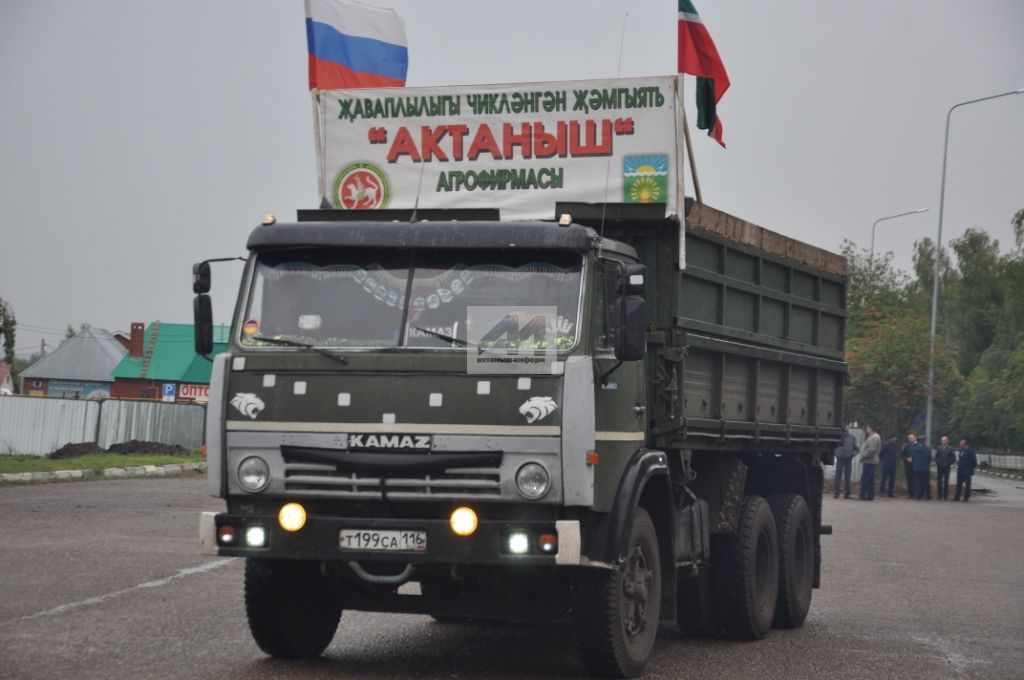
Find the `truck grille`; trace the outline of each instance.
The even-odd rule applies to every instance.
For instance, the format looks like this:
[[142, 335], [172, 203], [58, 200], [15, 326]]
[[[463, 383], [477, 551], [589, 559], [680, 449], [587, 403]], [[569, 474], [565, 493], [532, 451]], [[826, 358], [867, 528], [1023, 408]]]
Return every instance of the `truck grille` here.
[[[393, 499], [449, 498], [482, 497], [500, 497], [500, 471], [496, 468], [460, 468], [454, 471], [424, 475], [414, 475], [404, 474], [386, 477], [385, 482], [387, 497]], [[293, 495], [305, 495], [368, 498], [378, 499], [382, 497], [381, 476], [350, 472], [338, 472], [335, 466], [296, 460], [285, 453], [285, 491]]]

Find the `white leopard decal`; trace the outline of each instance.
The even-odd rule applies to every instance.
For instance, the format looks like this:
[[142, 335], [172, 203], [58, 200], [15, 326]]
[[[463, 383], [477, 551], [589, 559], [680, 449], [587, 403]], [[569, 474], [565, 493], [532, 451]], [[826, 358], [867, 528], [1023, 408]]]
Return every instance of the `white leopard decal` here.
[[553, 411], [557, 409], [557, 405], [551, 397], [545, 397], [535, 396], [530, 398], [519, 407], [519, 411], [526, 419], [528, 423], [532, 424], [550, 415]]
[[243, 415], [255, 419], [260, 412], [265, 409], [265, 404], [256, 394], [250, 393], [239, 393], [231, 399], [230, 404], [238, 410]]

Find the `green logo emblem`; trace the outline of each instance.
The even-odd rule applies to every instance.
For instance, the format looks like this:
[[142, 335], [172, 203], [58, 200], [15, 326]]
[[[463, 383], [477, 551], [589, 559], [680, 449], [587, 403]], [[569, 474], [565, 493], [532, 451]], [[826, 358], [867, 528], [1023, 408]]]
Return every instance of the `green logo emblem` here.
[[664, 154], [648, 155], [625, 156], [623, 161], [624, 193], [623, 199], [625, 203], [666, 203], [668, 194], [668, 157]]

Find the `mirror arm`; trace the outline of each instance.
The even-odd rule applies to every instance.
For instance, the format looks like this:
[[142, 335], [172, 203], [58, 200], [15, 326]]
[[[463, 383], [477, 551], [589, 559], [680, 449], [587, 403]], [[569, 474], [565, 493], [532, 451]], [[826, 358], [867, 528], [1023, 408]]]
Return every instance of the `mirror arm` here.
[[601, 375], [598, 380], [602, 387], [607, 385], [607, 380], [610, 375], [614, 373], [617, 369], [621, 367], [624, 362], [623, 360], [620, 360], [606, 372]]

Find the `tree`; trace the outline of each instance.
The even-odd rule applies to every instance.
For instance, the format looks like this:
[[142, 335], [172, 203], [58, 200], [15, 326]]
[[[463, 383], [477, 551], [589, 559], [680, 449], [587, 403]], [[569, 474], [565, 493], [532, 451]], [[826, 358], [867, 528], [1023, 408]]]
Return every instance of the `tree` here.
[[[926, 409], [930, 312], [930, 295], [926, 295], [919, 279], [911, 279], [894, 267], [891, 253], [873, 257], [847, 240], [843, 245], [843, 253], [847, 260], [848, 287], [846, 355], [851, 383], [847, 392], [848, 419], [875, 424], [883, 433], [903, 435]], [[937, 346], [937, 375], [936, 396], [940, 397], [958, 388], [960, 378], [950, 348], [943, 342]], [[918, 263], [934, 262], [934, 248], [926, 249], [931, 242], [919, 245]], [[950, 417], [942, 410], [940, 423]]]
[[12, 373], [11, 378], [17, 385], [17, 368], [15, 364], [16, 319], [13, 308], [0, 297], [0, 333], [3, 337], [3, 346], [4, 362], [10, 365]]
[[958, 275], [950, 280], [943, 292], [947, 299], [942, 318], [945, 334], [958, 348], [958, 365], [963, 375], [967, 375], [975, 368], [982, 354], [995, 341], [1002, 308], [1005, 283], [1003, 272], [1005, 263], [999, 252], [999, 241], [991, 239], [988, 233], [977, 229], [968, 229], [962, 237], [951, 242], [951, 246], [956, 256]]

